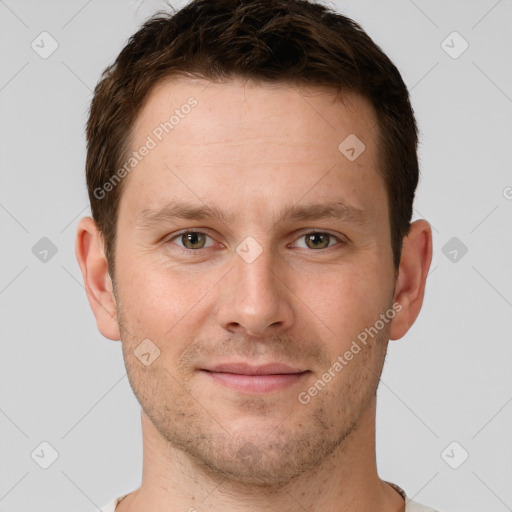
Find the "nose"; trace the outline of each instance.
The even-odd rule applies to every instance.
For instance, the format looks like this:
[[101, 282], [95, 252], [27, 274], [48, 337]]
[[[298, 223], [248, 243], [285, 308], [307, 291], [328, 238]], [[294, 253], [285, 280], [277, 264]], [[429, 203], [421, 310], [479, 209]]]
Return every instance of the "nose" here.
[[260, 337], [267, 335], [274, 335], [285, 331], [293, 325], [295, 314], [293, 306], [293, 294], [286, 284], [290, 268], [267, 248], [252, 262], [247, 261], [236, 253], [233, 257], [233, 267], [224, 280], [220, 282], [217, 312], [219, 325], [228, 332]]

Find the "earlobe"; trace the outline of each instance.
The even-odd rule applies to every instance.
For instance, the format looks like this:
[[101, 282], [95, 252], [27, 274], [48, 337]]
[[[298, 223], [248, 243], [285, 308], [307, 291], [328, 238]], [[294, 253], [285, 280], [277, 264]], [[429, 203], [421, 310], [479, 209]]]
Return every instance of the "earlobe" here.
[[429, 223], [422, 219], [412, 223], [409, 233], [403, 241], [401, 260], [395, 289], [394, 302], [398, 302], [402, 307], [391, 323], [390, 338], [394, 340], [403, 337], [413, 324], [418, 316], [422, 306], [425, 291], [426, 281], [432, 258], [432, 232]]
[[104, 253], [103, 238], [94, 221], [91, 217], [84, 217], [79, 223], [76, 234], [75, 253], [81, 270], [88, 299], [99, 330], [106, 338], [119, 341], [120, 337], [116, 306], [112, 283], [108, 270], [108, 263]]

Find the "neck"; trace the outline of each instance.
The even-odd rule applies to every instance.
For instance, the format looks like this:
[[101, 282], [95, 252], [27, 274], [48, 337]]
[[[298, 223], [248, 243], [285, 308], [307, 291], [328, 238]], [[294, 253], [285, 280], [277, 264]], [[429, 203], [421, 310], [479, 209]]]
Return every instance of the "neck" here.
[[143, 450], [143, 475], [141, 487], [129, 495], [118, 505], [116, 512], [142, 512], [147, 509], [156, 512], [200, 511], [217, 512], [257, 512], [264, 510], [271, 512], [291, 512], [302, 508], [306, 510], [320, 510], [326, 512], [378, 510], [384, 512], [403, 512], [405, 508], [404, 500], [394, 489], [379, 478], [377, 473], [375, 450], [375, 399], [366, 410], [355, 427], [340, 446], [313, 470], [305, 472], [286, 484], [272, 489], [246, 485], [231, 481], [208, 472], [186, 453], [168, 445], [146, 415], [142, 412]]

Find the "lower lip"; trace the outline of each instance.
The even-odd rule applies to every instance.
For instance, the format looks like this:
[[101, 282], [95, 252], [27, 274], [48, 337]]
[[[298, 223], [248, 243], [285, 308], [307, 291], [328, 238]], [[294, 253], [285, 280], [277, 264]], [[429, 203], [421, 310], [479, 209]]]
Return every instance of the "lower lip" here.
[[294, 384], [302, 380], [308, 371], [300, 373], [290, 374], [254, 375], [236, 374], [221, 372], [202, 371], [213, 379], [230, 388], [240, 391], [255, 393], [264, 393], [285, 388]]

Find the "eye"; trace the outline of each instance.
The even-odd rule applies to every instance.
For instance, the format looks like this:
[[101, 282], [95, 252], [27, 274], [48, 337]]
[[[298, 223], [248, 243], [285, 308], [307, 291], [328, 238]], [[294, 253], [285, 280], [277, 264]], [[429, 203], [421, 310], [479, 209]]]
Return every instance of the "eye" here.
[[[214, 246], [214, 240], [204, 232], [190, 230], [178, 234], [167, 241], [171, 242], [187, 250], [196, 250], [208, 248]], [[320, 250], [321, 249], [326, 249], [338, 243], [345, 243], [341, 239], [329, 233], [323, 232], [311, 232], [303, 235], [295, 243], [295, 247]]]
[[[213, 240], [209, 236], [202, 232], [196, 231], [188, 231], [177, 235], [169, 240], [169, 242], [172, 242], [181, 247], [192, 250], [197, 249], [201, 249], [211, 247]], [[210, 239], [210, 245], [207, 245], [207, 239]]]
[[343, 242], [340, 239], [328, 233], [322, 232], [311, 232], [301, 236], [298, 240], [304, 239], [304, 245], [297, 245], [301, 248], [316, 249], [324, 249], [332, 246], [337, 242]]

